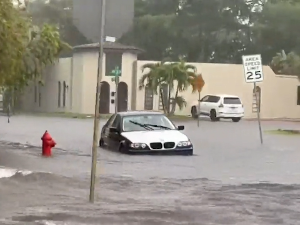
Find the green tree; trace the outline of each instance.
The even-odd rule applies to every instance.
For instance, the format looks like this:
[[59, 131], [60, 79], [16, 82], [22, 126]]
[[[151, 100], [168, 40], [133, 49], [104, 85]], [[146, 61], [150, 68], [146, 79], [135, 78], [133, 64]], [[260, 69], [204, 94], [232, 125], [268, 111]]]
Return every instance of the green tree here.
[[33, 24], [40, 26], [46, 23], [54, 25], [58, 27], [60, 33], [61, 39], [68, 43], [69, 45], [73, 46], [91, 43], [86, 38], [76, 27], [73, 23], [73, 0], [39, 0], [30, 2], [28, 6], [28, 10], [32, 18]]
[[290, 52], [290, 53], [286, 55], [284, 51], [280, 53], [279, 53], [274, 57], [273, 58], [270, 65], [273, 70], [276, 74], [294, 75], [298, 76], [299, 79], [300, 77], [300, 56], [294, 53], [295, 52]]
[[16, 90], [20, 90], [29, 84], [30, 81], [37, 81], [42, 82], [41, 75], [45, 67], [54, 63], [63, 49], [69, 47], [65, 42], [61, 41], [58, 28], [46, 24], [40, 29], [32, 25], [31, 20], [27, 17], [26, 13], [16, 6], [14, 6], [11, 0], [1, 0], [0, 3], [0, 86], [8, 91], [14, 92]]
[[[241, 23], [242, 19], [248, 18], [252, 8], [245, 1], [233, 0], [209, 0], [178, 1], [166, 0], [162, 1], [146, 0], [136, 0], [136, 16], [134, 26], [120, 41], [126, 44], [133, 44], [146, 50], [146, 54], [142, 55], [140, 59], [155, 60], [160, 60], [165, 57], [170, 57], [173, 61], [183, 56], [187, 61], [216, 62], [231, 62], [236, 63], [241, 61], [241, 57], [245, 48], [245, 44], [249, 38], [244, 33], [249, 30], [247, 24]], [[253, 4], [259, 0], [252, 0]]]
[[134, 20], [134, 24], [131, 30], [124, 35], [119, 41], [124, 44], [133, 45], [143, 48], [146, 52], [140, 56], [139, 59], [144, 60], [160, 60], [164, 58], [173, 58], [172, 51], [172, 43], [174, 39], [173, 28], [172, 28], [175, 16], [171, 15], [159, 15], [157, 16], [147, 15]]
[[288, 52], [294, 52], [300, 55], [299, 30], [298, 28], [300, 11], [300, 0], [247, 0], [243, 1], [239, 0], [189, 0], [185, 1], [169, 0], [163, 0], [159, 1], [151, 0], [136, 0], [135, 13], [135, 22], [133, 28], [121, 39], [124, 43], [134, 45], [142, 48], [147, 52], [140, 59], [154, 60], [158, 61], [165, 57], [170, 57], [173, 61], [182, 55], [187, 61], [200, 62], [227, 63], [241, 63], [241, 55], [261, 53], [264, 64], [269, 64], [275, 54], [283, 49]]
[[299, 28], [300, 20], [300, 1], [282, 1], [276, 0], [278, 1], [268, 2], [264, 5], [260, 14], [257, 18], [257, 20], [252, 28], [253, 32], [253, 40], [255, 44], [255, 51], [262, 53], [263, 62], [268, 65], [277, 52], [281, 52], [283, 50], [287, 52], [293, 52], [300, 55], [300, 32]]
[[[182, 59], [178, 62], [174, 63], [162, 62], [150, 64], [145, 64], [142, 69], [143, 71], [148, 68], [148, 72], [142, 76], [139, 82], [141, 90], [145, 87], [151, 88], [155, 94], [159, 93], [162, 100], [167, 99], [168, 102], [163, 102], [163, 109], [166, 114], [171, 115], [175, 112], [177, 105], [180, 109], [180, 110], [186, 106], [186, 100], [178, 94], [188, 89], [188, 87], [192, 85], [192, 83], [196, 76], [196, 69], [194, 66], [186, 64]], [[168, 86], [168, 93], [162, 93], [162, 88], [163, 84]], [[175, 90], [174, 96], [171, 95]], [[167, 94], [167, 98], [163, 97]]]

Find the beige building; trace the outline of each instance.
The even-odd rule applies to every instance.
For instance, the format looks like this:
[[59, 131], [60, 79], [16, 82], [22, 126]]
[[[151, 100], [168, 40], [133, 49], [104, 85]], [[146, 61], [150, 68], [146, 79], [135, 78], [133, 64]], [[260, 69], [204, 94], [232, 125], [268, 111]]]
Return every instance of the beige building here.
[[[45, 86], [34, 84], [30, 85], [23, 95], [22, 108], [27, 111], [50, 112], [69, 112], [83, 114], [94, 114], [98, 53], [98, 45], [93, 44], [75, 47], [72, 59], [68, 58], [60, 59], [56, 65], [47, 69], [44, 80]], [[114, 43], [106, 43], [104, 47], [103, 79], [101, 91], [100, 109], [101, 113], [115, 113], [116, 95], [115, 97], [116, 86], [112, 79], [111, 72], [118, 67], [121, 69], [120, 82], [118, 88], [118, 107], [120, 111], [129, 110], [160, 110], [160, 101], [159, 96], [153, 94], [148, 90], [139, 90], [138, 85], [139, 80], [142, 75], [141, 66], [151, 61], [137, 61], [137, 55], [143, 51], [137, 48]], [[276, 75], [269, 66], [264, 66], [264, 81], [258, 84], [259, 103], [262, 118], [300, 118], [300, 83], [297, 77], [286, 75]], [[198, 73], [202, 73], [206, 84], [201, 94], [203, 97], [207, 94], [227, 94], [240, 96], [243, 102], [245, 109], [245, 118], [256, 118], [256, 107], [253, 89], [253, 85], [245, 82], [242, 65], [224, 64], [189, 63], [197, 67]], [[181, 94], [187, 100], [187, 107], [181, 111], [177, 109], [175, 114], [180, 115], [190, 115], [192, 106], [197, 102], [198, 94], [192, 93], [191, 89]]]

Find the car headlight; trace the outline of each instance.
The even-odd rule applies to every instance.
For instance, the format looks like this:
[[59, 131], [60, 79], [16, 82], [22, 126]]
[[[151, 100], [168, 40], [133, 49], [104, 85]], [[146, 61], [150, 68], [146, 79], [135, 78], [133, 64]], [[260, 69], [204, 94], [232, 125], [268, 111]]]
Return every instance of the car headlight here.
[[138, 149], [144, 149], [148, 146], [144, 143], [131, 143], [130, 146], [131, 148]]
[[189, 141], [182, 141], [178, 143], [177, 146], [180, 147], [188, 147], [192, 145], [193, 144]]

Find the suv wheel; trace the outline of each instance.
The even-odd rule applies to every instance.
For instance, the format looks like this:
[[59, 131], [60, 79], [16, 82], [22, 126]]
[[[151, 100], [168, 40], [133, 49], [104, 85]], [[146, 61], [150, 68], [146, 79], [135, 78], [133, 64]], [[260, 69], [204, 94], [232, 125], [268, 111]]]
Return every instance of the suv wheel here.
[[198, 117], [197, 110], [195, 106], [192, 106], [191, 110], [191, 114], [193, 118], [197, 119]]
[[210, 117], [211, 121], [217, 121], [220, 119], [218, 118], [217, 117], [216, 112], [214, 109], [210, 111]]
[[236, 117], [231, 119], [233, 120], [231, 121], [236, 122], [238, 122], [242, 119], [240, 117]]

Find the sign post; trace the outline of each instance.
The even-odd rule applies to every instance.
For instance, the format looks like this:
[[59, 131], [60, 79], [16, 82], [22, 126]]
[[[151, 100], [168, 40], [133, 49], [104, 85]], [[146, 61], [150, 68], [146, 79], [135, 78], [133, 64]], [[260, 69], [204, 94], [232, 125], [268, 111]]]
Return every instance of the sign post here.
[[117, 65], [113, 71], [112, 69], [111, 75], [115, 76], [114, 77], [113, 79], [112, 77], [112, 81], [114, 81], [116, 86], [115, 85], [116, 90], [115, 95], [115, 113], [119, 112], [118, 111], [118, 98], [117, 93], [119, 81], [119, 77], [121, 76], [121, 71], [119, 67]]
[[90, 190], [89, 201], [94, 204], [95, 196], [96, 173], [97, 167], [97, 162], [98, 140], [99, 136], [100, 114], [99, 109], [100, 99], [102, 75], [103, 59], [104, 47], [103, 49], [104, 39], [105, 18], [106, 8], [106, 0], [102, 0], [101, 3], [101, 24], [99, 36], [100, 36], [99, 47], [98, 62], [97, 77], [96, 96], [94, 122], [93, 136], [92, 155], [91, 177], [90, 182]]
[[197, 114], [198, 112], [197, 125], [199, 128], [200, 124], [200, 107], [201, 93], [203, 86], [204, 88], [205, 82], [203, 79], [202, 74], [198, 74], [200, 75], [196, 76], [192, 84], [193, 90], [193, 92], [197, 91], [198, 93], [198, 107]]
[[257, 105], [258, 100], [256, 88], [256, 83], [258, 82], [262, 82], [264, 79], [263, 73], [263, 69], [261, 55], [257, 54], [259, 55], [250, 55], [242, 56], [243, 63], [244, 69], [244, 74], [246, 83], [253, 83], [254, 85], [254, 92], [256, 101], [257, 115], [259, 130], [261, 144], [263, 144], [263, 140], [261, 124], [260, 115], [260, 103], [258, 107], [258, 103]]

